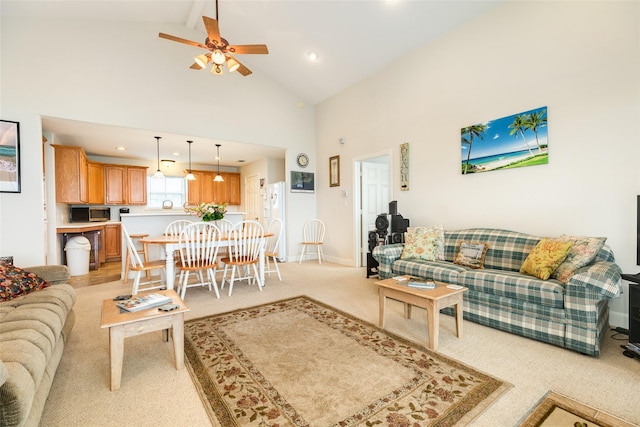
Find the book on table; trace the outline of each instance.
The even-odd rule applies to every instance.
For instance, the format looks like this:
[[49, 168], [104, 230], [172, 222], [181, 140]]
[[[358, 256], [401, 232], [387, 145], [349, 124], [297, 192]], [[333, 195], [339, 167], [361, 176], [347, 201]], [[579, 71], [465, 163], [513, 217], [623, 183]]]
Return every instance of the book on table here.
[[142, 296], [134, 296], [130, 299], [117, 302], [117, 305], [122, 309], [129, 312], [134, 312], [159, 306], [172, 302], [172, 298], [161, 294], [155, 293], [151, 294]]
[[436, 285], [434, 281], [432, 280], [424, 279], [416, 277], [412, 277], [410, 278], [409, 279], [408, 286], [413, 288], [422, 289], [435, 289]]

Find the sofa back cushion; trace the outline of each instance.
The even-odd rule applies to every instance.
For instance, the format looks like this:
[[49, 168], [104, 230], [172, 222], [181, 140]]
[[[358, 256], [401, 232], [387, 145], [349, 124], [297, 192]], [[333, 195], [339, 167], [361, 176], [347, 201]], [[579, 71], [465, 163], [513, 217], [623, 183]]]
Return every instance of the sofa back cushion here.
[[484, 261], [484, 268], [513, 271], [519, 271], [524, 261], [532, 250], [537, 245], [541, 238], [527, 234], [507, 230], [484, 228], [472, 228], [474, 229], [453, 230], [445, 231], [445, 261], [454, 262], [462, 241], [481, 243], [487, 243], [488, 245]]

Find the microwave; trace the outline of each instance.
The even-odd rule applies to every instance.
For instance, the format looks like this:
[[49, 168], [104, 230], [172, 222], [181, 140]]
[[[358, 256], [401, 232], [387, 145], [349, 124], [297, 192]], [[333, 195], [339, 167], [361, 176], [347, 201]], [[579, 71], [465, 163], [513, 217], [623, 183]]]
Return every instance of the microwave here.
[[93, 207], [89, 207], [84, 206], [80, 207], [70, 207], [70, 222], [103, 222], [111, 220], [111, 209], [107, 207], [105, 208]]

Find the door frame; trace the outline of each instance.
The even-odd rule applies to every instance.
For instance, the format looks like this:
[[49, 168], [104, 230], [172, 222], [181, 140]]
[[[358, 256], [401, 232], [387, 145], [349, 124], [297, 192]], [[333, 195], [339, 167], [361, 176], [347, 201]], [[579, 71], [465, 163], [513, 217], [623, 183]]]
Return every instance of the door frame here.
[[361, 254], [363, 249], [362, 242], [363, 240], [361, 234], [362, 230], [362, 215], [363, 211], [362, 204], [362, 164], [367, 162], [367, 160], [382, 157], [386, 157], [388, 161], [389, 173], [388, 191], [389, 191], [388, 200], [393, 200], [394, 178], [395, 174], [394, 170], [393, 153], [391, 149], [380, 151], [353, 158], [353, 177], [354, 189], [353, 218], [354, 222], [353, 227], [353, 241], [355, 242], [353, 256], [355, 267], [363, 267], [362, 258]]

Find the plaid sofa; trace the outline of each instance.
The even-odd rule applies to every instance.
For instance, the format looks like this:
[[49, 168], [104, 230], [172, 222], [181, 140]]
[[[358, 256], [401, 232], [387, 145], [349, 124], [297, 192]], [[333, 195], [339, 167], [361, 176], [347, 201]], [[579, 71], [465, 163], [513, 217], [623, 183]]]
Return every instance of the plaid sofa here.
[[[379, 277], [383, 279], [405, 274], [464, 286], [470, 289], [465, 293], [464, 308], [464, 318], [491, 327], [577, 351], [592, 356], [600, 355], [600, 343], [608, 324], [609, 311], [608, 302], [610, 298], [620, 295], [621, 269], [616, 265], [611, 249], [605, 245], [591, 264], [577, 270], [565, 284], [553, 279], [544, 280], [518, 273], [522, 263], [541, 238], [523, 233], [497, 229], [476, 228], [450, 231], [445, 231], [445, 261], [429, 261], [401, 259], [403, 243], [385, 245], [374, 248], [372, 256], [379, 262]], [[485, 242], [489, 244], [483, 269], [470, 269], [453, 263], [461, 241], [472, 242]], [[452, 313], [450, 308], [444, 312]]]

